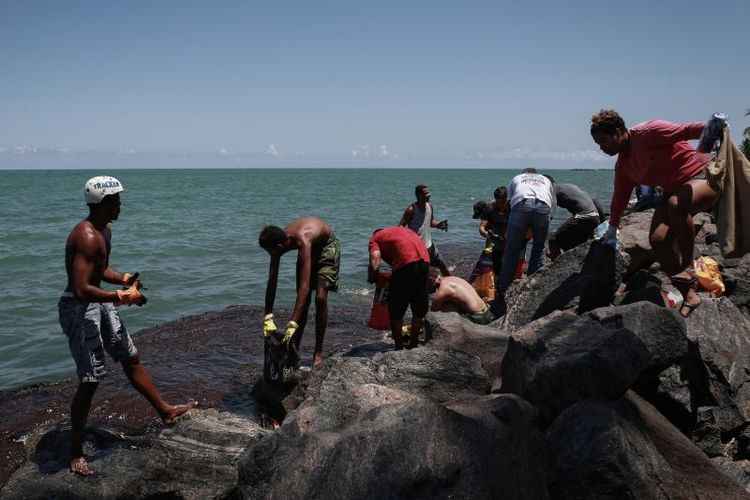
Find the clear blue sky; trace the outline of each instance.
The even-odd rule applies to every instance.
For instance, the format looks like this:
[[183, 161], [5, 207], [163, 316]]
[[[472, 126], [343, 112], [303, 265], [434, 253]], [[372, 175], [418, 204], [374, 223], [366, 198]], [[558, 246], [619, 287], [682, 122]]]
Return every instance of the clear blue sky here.
[[[443, 161], [456, 166], [524, 162], [545, 165], [611, 165], [597, 157], [588, 133], [589, 115], [603, 107], [615, 107], [630, 124], [656, 117], [677, 121], [706, 120], [714, 110], [729, 113], [736, 139], [750, 120], [742, 115], [750, 105], [750, 65], [747, 54], [750, 7], [747, 0], [729, 0], [715, 4], [695, 1], [567, 2], [350, 2], [89, 2], [0, 0], [0, 167], [65, 165], [64, 157], [87, 151], [88, 158], [122, 157], [129, 154], [148, 162], [159, 156], [165, 164], [233, 158], [240, 164], [324, 164], [331, 162], [381, 161], [406, 166], [420, 162]], [[34, 154], [47, 159], [25, 163]]]

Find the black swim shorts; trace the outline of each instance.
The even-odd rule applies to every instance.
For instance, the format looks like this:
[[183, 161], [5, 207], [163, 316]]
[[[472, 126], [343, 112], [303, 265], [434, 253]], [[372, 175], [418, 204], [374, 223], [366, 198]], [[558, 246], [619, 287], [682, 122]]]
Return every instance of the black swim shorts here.
[[407, 308], [411, 306], [412, 315], [419, 318], [426, 316], [428, 309], [428, 281], [429, 267], [427, 263], [422, 260], [408, 264], [392, 273], [389, 289], [389, 312], [392, 319], [403, 319]]

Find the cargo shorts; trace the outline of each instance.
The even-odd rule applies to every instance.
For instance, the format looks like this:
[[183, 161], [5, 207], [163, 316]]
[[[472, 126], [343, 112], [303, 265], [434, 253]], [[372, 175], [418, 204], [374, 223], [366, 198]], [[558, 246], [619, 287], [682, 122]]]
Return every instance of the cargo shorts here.
[[63, 331], [67, 337], [71, 354], [76, 364], [79, 380], [84, 383], [95, 383], [106, 374], [105, 363], [105, 350], [117, 363], [136, 356], [138, 352], [130, 336], [120, 318], [117, 310], [112, 303], [98, 303], [81, 301], [71, 295], [65, 294], [58, 301], [59, 320]]

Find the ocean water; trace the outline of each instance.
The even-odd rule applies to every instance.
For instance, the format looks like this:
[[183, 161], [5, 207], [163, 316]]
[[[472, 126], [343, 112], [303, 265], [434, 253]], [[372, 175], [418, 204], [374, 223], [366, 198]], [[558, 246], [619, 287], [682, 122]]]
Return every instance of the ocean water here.
[[[140, 272], [150, 302], [144, 307], [120, 308], [130, 333], [190, 314], [222, 309], [231, 304], [263, 305], [269, 258], [257, 245], [257, 234], [266, 223], [283, 226], [293, 218], [309, 215], [320, 216], [332, 225], [343, 246], [341, 292], [330, 297], [332, 315], [338, 302], [365, 303], [371, 300], [370, 286], [366, 283], [367, 241], [374, 228], [397, 224], [406, 206], [413, 201], [415, 184], [429, 184], [437, 220], [449, 219], [449, 232], [435, 232], [436, 245], [480, 251], [483, 243], [477, 232], [478, 222], [471, 219], [473, 202], [490, 198], [495, 187], [509, 182], [516, 170], [395, 170], [348, 169], [166, 170], [68, 170], [0, 171], [0, 274], [4, 288], [0, 302], [0, 390], [70, 375], [75, 369], [57, 319], [57, 300], [65, 285], [64, 244], [71, 229], [88, 214], [82, 191], [85, 180], [94, 175], [115, 175], [125, 184], [120, 217], [113, 225], [111, 266], [121, 271]], [[608, 205], [612, 187], [612, 171], [606, 170], [548, 171], [559, 182], [574, 182]], [[276, 304], [286, 307], [294, 302], [294, 254], [283, 258]], [[554, 227], [568, 216], [560, 209], [553, 220]]]

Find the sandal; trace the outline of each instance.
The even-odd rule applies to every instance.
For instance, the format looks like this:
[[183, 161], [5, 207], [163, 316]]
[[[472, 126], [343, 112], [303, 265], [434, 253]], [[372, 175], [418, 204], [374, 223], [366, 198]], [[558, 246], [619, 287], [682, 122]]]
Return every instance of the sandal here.
[[[699, 296], [699, 301], [694, 304], [687, 303], [688, 292], [690, 291], [697, 292], [697, 280], [688, 269], [688, 271], [691, 275], [690, 279], [678, 276], [672, 276], [671, 279], [672, 284], [678, 289], [683, 296], [683, 301], [679, 308], [679, 314], [684, 318], [688, 318], [692, 313], [702, 302]], [[694, 294], [698, 297], [697, 293]]]

